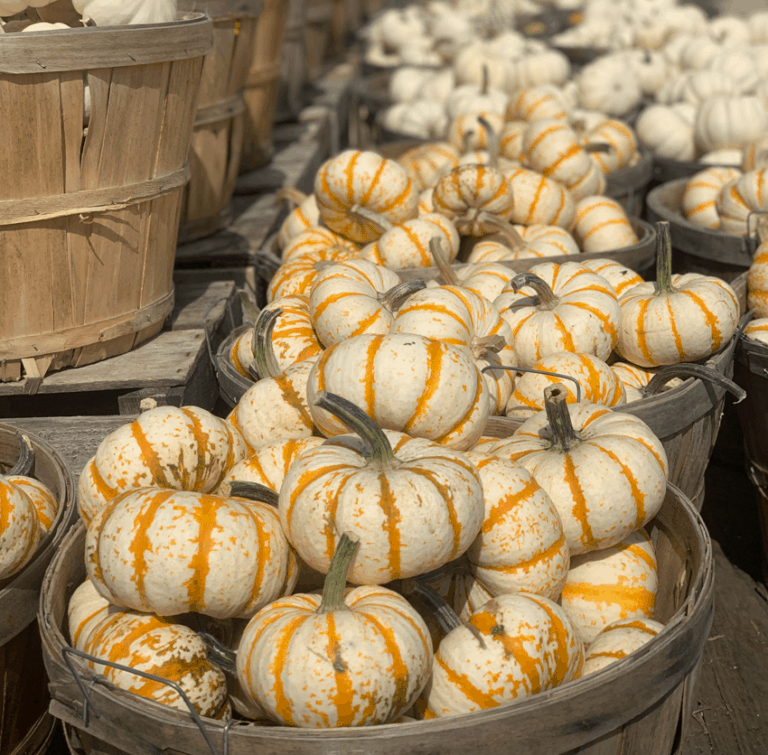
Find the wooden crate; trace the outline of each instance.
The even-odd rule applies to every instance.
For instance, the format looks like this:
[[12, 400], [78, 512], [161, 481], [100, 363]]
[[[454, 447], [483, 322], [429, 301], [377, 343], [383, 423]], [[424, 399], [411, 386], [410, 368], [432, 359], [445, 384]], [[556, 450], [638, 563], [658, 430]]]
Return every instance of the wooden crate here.
[[95, 364], [54, 373], [38, 380], [26, 379], [20, 382], [0, 384], [0, 417], [47, 417], [86, 414], [136, 414], [142, 398], [151, 397], [160, 403], [178, 405], [193, 404], [212, 410], [218, 399], [218, 389], [206, 339], [206, 326], [209, 332], [212, 350], [240, 321], [240, 308], [236, 299], [235, 284], [231, 281], [188, 281], [177, 285], [175, 309], [162, 332], [133, 351]]
[[[203, 14], [188, 14], [176, 23], [4, 35], [0, 53], [0, 109], [3, 114], [3, 138], [0, 152], [3, 180], [0, 190], [0, 269], [6, 283], [0, 325], [0, 380], [19, 381], [23, 371], [33, 380], [63, 366], [88, 364], [127, 351], [158, 332], [172, 308], [172, 269], [182, 191], [190, 175], [186, 163], [203, 60], [211, 45], [211, 22]], [[90, 116], [84, 128], [85, 84], [90, 92]]]

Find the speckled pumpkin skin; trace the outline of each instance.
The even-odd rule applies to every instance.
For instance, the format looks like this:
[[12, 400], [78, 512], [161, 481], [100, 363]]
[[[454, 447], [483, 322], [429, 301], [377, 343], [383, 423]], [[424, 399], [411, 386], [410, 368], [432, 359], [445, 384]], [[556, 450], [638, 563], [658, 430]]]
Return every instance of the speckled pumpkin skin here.
[[0, 579], [4, 579], [18, 572], [31, 560], [42, 537], [42, 533], [36, 508], [22, 486], [12, 483], [7, 477], [0, 475]]

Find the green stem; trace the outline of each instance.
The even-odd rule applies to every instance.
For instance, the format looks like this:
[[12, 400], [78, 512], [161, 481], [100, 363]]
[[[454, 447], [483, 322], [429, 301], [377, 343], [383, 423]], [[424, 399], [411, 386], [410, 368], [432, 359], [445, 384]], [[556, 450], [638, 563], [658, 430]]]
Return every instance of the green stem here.
[[277, 361], [272, 344], [272, 336], [277, 319], [284, 311], [280, 308], [269, 310], [262, 310], [254, 326], [254, 335], [252, 347], [255, 361], [259, 375], [262, 379], [268, 377], [273, 378], [279, 376], [282, 372]]
[[460, 279], [450, 263], [449, 257], [444, 250], [442, 240], [439, 236], [435, 236], [430, 239], [429, 245], [430, 251], [436, 266], [440, 272], [440, 276], [446, 285], [458, 287], [462, 285]]
[[28, 476], [31, 470], [35, 460], [35, 454], [28, 437], [19, 430], [15, 434], [19, 444], [19, 457], [14, 465], [8, 473], [10, 475]]
[[396, 312], [411, 295], [418, 291], [426, 288], [426, 282], [422, 280], [412, 280], [403, 282], [393, 287], [386, 292], [378, 295], [378, 299], [386, 309], [392, 312]]
[[229, 497], [241, 498], [261, 502], [277, 507], [279, 498], [278, 493], [271, 489], [258, 483], [246, 481], [236, 481], [229, 482]]
[[548, 284], [537, 275], [530, 273], [522, 273], [513, 278], [510, 284], [515, 293], [524, 287], [529, 287], [533, 289], [538, 297], [540, 305], [543, 309], [554, 309], [560, 301]]
[[657, 237], [656, 240], [656, 292], [664, 294], [675, 293], [677, 289], [672, 285], [672, 248], [669, 222], [665, 221], [661, 221], [656, 224]]
[[348, 609], [344, 601], [344, 595], [347, 579], [347, 574], [351, 563], [359, 544], [359, 537], [351, 532], [347, 532], [342, 534], [337, 544], [329, 566], [324, 585], [321, 603], [316, 612], [321, 614]]
[[382, 430], [364, 411], [348, 400], [340, 396], [320, 390], [315, 400], [315, 405], [330, 413], [361, 438], [370, 449], [370, 461], [382, 471], [399, 467], [399, 462], [388, 439]]
[[677, 378], [697, 378], [718, 386], [732, 394], [736, 399], [736, 404], [746, 398], [746, 391], [713, 368], [702, 365], [686, 363], [664, 366], [654, 375], [642, 391], [644, 396], [650, 396], [657, 395], [670, 380]]
[[544, 391], [545, 399], [545, 408], [553, 438], [553, 448], [563, 452], [567, 452], [580, 441], [573, 427], [568, 408], [567, 399], [568, 393], [563, 385], [558, 383], [547, 387]]

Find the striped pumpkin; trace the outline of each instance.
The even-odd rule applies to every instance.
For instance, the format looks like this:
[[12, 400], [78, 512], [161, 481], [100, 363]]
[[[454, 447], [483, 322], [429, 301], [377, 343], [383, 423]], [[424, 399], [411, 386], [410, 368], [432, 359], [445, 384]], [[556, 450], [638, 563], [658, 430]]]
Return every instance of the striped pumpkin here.
[[[200, 715], [218, 719], [222, 713], [227, 719], [227, 688], [225, 674], [208, 659], [205, 644], [192, 629], [155, 616], [130, 612], [115, 612], [102, 619], [90, 633], [83, 649], [87, 654], [163, 678], [179, 686]], [[184, 712], [188, 711], [187, 704], [175, 689], [166, 684], [125, 671], [91, 662], [92, 667], [114, 685], [133, 694]]]
[[[491, 148], [504, 126], [504, 116], [494, 113], [467, 113], [458, 116], [451, 121], [448, 130], [448, 140], [454, 148], [463, 153], [472, 150], [485, 150]], [[481, 118], [491, 127], [492, 133], [488, 132], [487, 126], [479, 120]]]
[[155, 487], [173, 490], [194, 490], [203, 493], [216, 489], [230, 469], [247, 455], [247, 445], [242, 435], [229, 423], [200, 408], [163, 406], [144, 412], [135, 420], [122, 426], [108, 435], [100, 444], [95, 455], [87, 462], [79, 480], [78, 503], [80, 514], [87, 524], [120, 493], [133, 488]]
[[582, 676], [594, 673], [626, 657], [644, 645], [653, 640], [664, 628], [663, 624], [648, 618], [630, 618], [616, 621], [606, 626], [589, 646], [586, 652]]
[[666, 488], [667, 458], [662, 444], [643, 421], [632, 415], [614, 412], [605, 407], [584, 403], [568, 405], [566, 389], [555, 384], [545, 390], [546, 412], [540, 412], [529, 419], [510, 438], [494, 447], [493, 454], [524, 466], [551, 497], [559, 512], [572, 556], [589, 551], [603, 549], [619, 542], [654, 517], [662, 505]]
[[284, 531], [296, 551], [309, 566], [323, 573], [328, 571], [340, 532], [350, 532], [360, 537], [361, 543], [348, 578], [354, 584], [383, 584], [394, 579], [414, 577], [440, 567], [463, 554], [478, 534], [483, 516], [482, 486], [477, 470], [462, 454], [422, 438], [412, 438], [402, 433], [382, 430], [354, 404], [349, 412], [344, 408], [348, 401], [320, 392], [316, 401], [324, 410], [334, 412], [335, 419], [360, 436], [366, 448], [338, 443], [327, 444], [305, 451], [290, 469], [280, 490], [279, 509]]
[[[298, 594], [272, 603], [253, 618], [246, 628], [237, 650], [237, 673], [241, 688], [275, 721], [284, 725], [305, 728], [330, 728], [373, 725], [395, 720], [408, 710], [425, 685], [430, 672], [432, 645], [427, 628], [418, 613], [399, 595], [388, 588], [365, 586], [344, 592], [344, 573], [336, 581], [338, 560], [321, 596], [316, 594]], [[343, 564], [345, 573], [349, 563], [347, 559]]]
[[419, 195], [418, 208], [419, 217], [422, 217], [426, 214], [430, 214], [435, 212], [433, 199], [434, 193], [434, 188], [424, 189]]
[[[436, 591], [462, 620], [468, 621], [472, 614], [478, 610], [494, 596], [472, 573], [465, 556], [453, 562], [442, 569], [436, 570], [433, 574], [424, 576], [419, 579]], [[435, 618], [428, 609], [416, 596], [417, 607], [424, 606], [424, 612], [420, 612], [430, 630]], [[441, 640], [447, 633], [443, 630], [437, 632], [437, 639]], [[433, 645], [437, 648], [439, 644], [433, 632]]]
[[523, 145], [524, 135], [528, 124], [524, 121], [514, 120], [505, 124], [499, 135], [499, 142], [500, 156], [511, 161], [518, 161], [522, 160], [524, 151]]
[[761, 242], [756, 250], [748, 275], [748, 309], [755, 310], [755, 317], [760, 318], [768, 317], [768, 240]]
[[364, 409], [368, 415], [382, 427], [430, 439], [459, 450], [470, 448], [481, 435], [492, 406], [486, 383], [470, 355], [464, 350], [430, 339], [413, 335], [394, 334], [386, 336], [359, 336], [333, 346], [326, 350], [311, 372], [307, 392], [313, 419], [319, 430], [327, 437], [347, 433], [345, 425], [315, 406], [315, 398], [320, 391], [327, 391], [341, 396]]
[[554, 225], [567, 229], [571, 227], [575, 214], [574, 200], [570, 192], [559, 182], [526, 168], [516, 168], [504, 174], [514, 197], [514, 206], [509, 218], [510, 222], [527, 226], [538, 225]]
[[310, 298], [310, 312], [312, 324], [321, 343], [327, 347], [356, 335], [390, 333], [394, 320], [394, 311], [400, 298], [396, 293], [402, 289], [400, 278], [394, 271], [366, 260], [351, 260], [332, 265], [322, 270], [313, 285]]
[[554, 179], [563, 184], [570, 192], [575, 201], [588, 196], [600, 194], [605, 190], [605, 178], [602, 170], [592, 157], [580, 144], [578, 136], [568, 124], [559, 120], [545, 119], [529, 124], [524, 140], [525, 160], [532, 168], [546, 177]]
[[19, 488], [29, 499], [35, 508], [37, 514], [42, 538], [49, 532], [56, 518], [60, 504], [53, 492], [43, 483], [29, 476], [17, 475], [8, 475], [4, 478], [6, 482]]
[[98, 513], [89, 526], [86, 538], [86, 569], [98, 592], [113, 604], [135, 610], [169, 616], [190, 612], [204, 614], [215, 618], [250, 617], [261, 607], [292, 590], [297, 576], [295, 557], [284, 535], [277, 512], [273, 506], [263, 503], [194, 492], [141, 488], [120, 494]]
[[647, 367], [696, 361], [712, 355], [734, 335], [738, 324], [740, 308], [736, 294], [728, 284], [718, 278], [695, 274], [671, 275], [671, 243], [668, 223], [657, 223], [657, 281], [639, 284], [623, 295], [620, 301], [621, 317], [617, 350], [621, 357], [636, 365]]
[[654, 549], [649, 537], [643, 529], [630, 534], [615, 545], [595, 552], [573, 556], [570, 569], [560, 599], [561, 604], [585, 644], [590, 644], [607, 626], [620, 619], [652, 619], [657, 589], [657, 562]]
[[768, 318], [759, 318], [749, 323], [744, 330], [744, 336], [753, 340], [768, 344]]
[[768, 138], [762, 138], [747, 144], [743, 151], [743, 156], [741, 166], [741, 170], [746, 173], [755, 170], [761, 170], [768, 167]]
[[[534, 365], [534, 369], [569, 376], [577, 380], [581, 389], [581, 400], [586, 403], [612, 407], [626, 403], [625, 390], [620, 379], [605, 362], [592, 355], [566, 352], [547, 355]], [[512, 417], [529, 417], [544, 409], [544, 390], [547, 386], [562, 381], [556, 375], [525, 373], [516, 379], [514, 389], [506, 408], [506, 415]], [[577, 399], [575, 387], [570, 380], [562, 380], [567, 395], [567, 403], [576, 403]]]
[[307, 254], [338, 249], [357, 253], [361, 247], [328, 229], [320, 227], [311, 227], [293, 236], [283, 248], [282, 257], [283, 263], [292, 261]]
[[[322, 351], [322, 347], [313, 329], [310, 314], [309, 296], [303, 295], [292, 295], [275, 300], [263, 309], [267, 311], [281, 310], [273, 330], [271, 339], [272, 347], [280, 369], [286, 369], [293, 364], [319, 355]], [[252, 373], [247, 368], [254, 363], [254, 329], [249, 329], [236, 339], [230, 353], [230, 359], [237, 371], [245, 377], [253, 379]]]
[[450, 632], [440, 644], [434, 658], [431, 678], [417, 706], [424, 719], [442, 718], [496, 707], [540, 693], [578, 677], [583, 664], [584, 648], [568, 618], [558, 605], [544, 597], [521, 593], [500, 595], [489, 602], [471, 616], [469, 626], [460, 626]]
[[298, 204], [288, 215], [282, 223], [278, 236], [278, 242], [281, 249], [285, 248], [294, 237], [320, 224], [320, 217], [319, 210], [314, 194], [304, 196], [297, 192], [294, 196]]
[[633, 287], [638, 284], [643, 282], [643, 278], [636, 272], [622, 264], [611, 259], [606, 258], [602, 259], [592, 259], [580, 261], [583, 266], [599, 275], [610, 283], [619, 298]]
[[363, 248], [359, 255], [363, 258], [394, 270], [410, 269], [431, 266], [433, 261], [429, 248], [430, 240], [436, 237], [441, 240], [443, 249], [448, 251], [451, 262], [458, 255], [460, 242], [459, 234], [452, 222], [446, 217], [438, 213], [422, 213], [418, 218], [406, 221], [385, 231], [379, 239]]
[[285, 477], [291, 467], [301, 454], [308, 449], [317, 447], [323, 443], [325, 439], [318, 437], [309, 437], [294, 439], [282, 439], [261, 447], [254, 454], [235, 465], [215, 492], [220, 496], [229, 497], [231, 493], [231, 483], [235, 481], [255, 483], [266, 487], [278, 493]]
[[491, 302], [499, 295], [503, 289], [516, 274], [511, 268], [494, 262], [470, 263], [457, 270], [458, 278], [461, 286], [472, 293]]
[[510, 187], [502, 173], [490, 167], [479, 165], [464, 165], [443, 176], [436, 185], [433, 196], [434, 209], [452, 220], [461, 235], [481, 236], [494, 232], [495, 226], [488, 223], [498, 219], [509, 220], [515, 202]]
[[293, 295], [309, 295], [313, 284], [321, 269], [329, 263], [339, 262], [357, 257], [360, 253], [344, 247], [337, 246], [314, 252], [309, 252], [281, 265], [273, 276], [267, 289], [267, 302]]
[[533, 225], [527, 226], [517, 225], [512, 227], [514, 235], [508, 231], [499, 234], [500, 242], [493, 239], [483, 239], [475, 244], [468, 258], [469, 263], [531, 259], [578, 254], [581, 250], [569, 232], [555, 225]]
[[[646, 369], [627, 363], [619, 362], [615, 362], [610, 366], [614, 373], [624, 386], [627, 403], [645, 398], [643, 391], [658, 370], [654, 369]], [[661, 390], [670, 390], [680, 385], [683, 381], [679, 378], [672, 378]]]
[[[613, 289], [605, 279], [576, 263], [567, 262], [563, 264], [543, 263], [532, 267], [529, 273], [514, 279], [494, 302], [512, 330], [517, 364], [523, 367], [531, 367], [544, 356], [563, 351], [592, 354], [606, 361], [617, 342], [620, 319], [619, 304]], [[538, 295], [538, 304], [532, 297]]]
[[592, 158], [597, 162], [603, 172], [607, 174], [630, 166], [638, 153], [638, 146], [635, 134], [631, 127], [622, 121], [608, 119], [599, 124], [596, 128], [589, 130], [583, 137], [581, 142], [585, 145], [608, 145], [609, 149], [605, 152], [597, 151], [592, 154]]
[[506, 116], [508, 121], [535, 121], [547, 119], [564, 120], [568, 118], [570, 109], [568, 100], [560, 88], [551, 84], [542, 84], [521, 89], [511, 101], [507, 109]]
[[43, 535], [35, 505], [25, 491], [24, 486], [12, 482], [6, 477], [0, 474], [0, 579], [4, 579], [17, 573], [31, 560]]
[[403, 168], [408, 176], [414, 183], [416, 190], [420, 192], [433, 186], [442, 174], [458, 166], [460, 151], [448, 142], [431, 142], [408, 150], [395, 160]]
[[625, 210], [616, 200], [601, 196], [591, 196], [581, 199], [576, 205], [574, 235], [584, 253], [598, 253], [624, 248], [638, 243], [638, 238], [628, 218]]
[[720, 227], [721, 221], [716, 205], [717, 196], [726, 184], [741, 175], [741, 171], [735, 168], [721, 167], [710, 167], [692, 176], [687, 184], [682, 197], [681, 209], [685, 218], [695, 224], [713, 230]]
[[473, 575], [494, 595], [522, 592], [537, 594], [556, 600], [562, 589], [569, 567], [570, 555], [559, 514], [549, 496], [523, 467], [487, 453], [472, 451], [467, 453], [467, 457], [479, 471], [482, 482], [485, 511], [481, 531], [467, 552], [467, 560]]
[[[413, 294], [399, 310], [392, 326], [392, 333], [407, 334], [411, 333], [468, 350], [479, 370], [492, 365], [511, 365], [515, 362], [510, 328], [492, 303], [464, 288], [453, 286], [444, 286], [439, 288], [424, 289]], [[503, 412], [512, 390], [513, 381], [508, 371], [500, 370], [483, 374], [496, 413]]]
[[86, 579], [73, 593], [70, 599], [67, 610], [69, 636], [72, 646], [79, 650], [83, 651], [94, 628], [110, 613], [123, 612], [123, 610], [113, 605], [100, 594], [90, 579]]
[[373, 241], [381, 235], [376, 226], [353, 213], [353, 207], [359, 206], [385, 216], [391, 223], [399, 223], [417, 215], [418, 190], [400, 165], [373, 152], [367, 151], [346, 150], [326, 162], [318, 171], [315, 181], [315, 192], [322, 222], [332, 230], [355, 242], [366, 243]]
[[744, 236], [747, 232], [747, 219], [751, 213], [761, 211], [768, 211], [768, 168], [761, 171], [752, 171], [728, 182], [721, 190], [716, 199], [716, 207], [721, 220], [721, 229], [727, 233]]

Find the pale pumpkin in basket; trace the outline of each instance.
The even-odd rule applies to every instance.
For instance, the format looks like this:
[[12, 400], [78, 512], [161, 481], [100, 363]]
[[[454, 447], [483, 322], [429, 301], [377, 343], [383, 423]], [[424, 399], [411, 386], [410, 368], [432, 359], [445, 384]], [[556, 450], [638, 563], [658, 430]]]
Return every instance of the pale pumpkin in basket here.
[[499, 261], [509, 261], [521, 259], [531, 259], [578, 254], [580, 250], [578, 245], [569, 232], [555, 225], [515, 225], [501, 231], [493, 238], [486, 238], [475, 244], [468, 258], [468, 262], [473, 263]]
[[582, 676], [594, 673], [622, 659], [649, 642], [663, 631], [664, 625], [651, 619], [645, 618], [628, 618], [613, 622], [603, 629], [587, 648]]
[[177, 0], [121, 0], [117, 3], [113, 0], [72, 0], [72, 4], [77, 12], [81, 14], [84, 20], [91, 20], [96, 26], [114, 26], [119, 25], [168, 23], [176, 21]]
[[304, 230], [290, 238], [283, 248], [282, 257], [283, 262], [287, 263], [310, 253], [324, 252], [335, 248], [347, 249], [352, 252], [359, 251], [360, 246], [325, 228], [314, 226]]
[[404, 169], [407, 175], [413, 180], [417, 190], [420, 191], [433, 186], [442, 174], [458, 166], [461, 151], [448, 142], [432, 142], [409, 149], [396, 160]]
[[514, 198], [514, 205], [508, 219], [512, 223], [528, 226], [539, 225], [554, 225], [566, 229], [571, 229], [575, 214], [575, 205], [573, 196], [563, 184], [538, 172], [525, 168], [518, 167], [505, 171], [505, 177]]
[[564, 120], [568, 118], [570, 107], [570, 102], [559, 87], [552, 84], [543, 84], [519, 90], [508, 106], [506, 115], [508, 121], [531, 121], [549, 119]]
[[638, 243], [638, 237], [627, 216], [626, 211], [614, 198], [600, 196], [591, 196], [580, 199], [575, 208], [576, 213], [573, 233], [583, 252], [588, 253], [605, 252], [625, 248]]
[[43, 535], [36, 508], [22, 486], [11, 482], [7, 477], [0, 475], [0, 580], [9, 577], [21, 570], [32, 558]]
[[747, 338], [767, 344], [768, 344], [768, 318], [759, 318], [749, 323], [744, 330], [744, 336]]
[[719, 228], [722, 222], [717, 208], [717, 198], [724, 186], [741, 175], [739, 169], [724, 167], [711, 167], [693, 175], [687, 184], [682, 197], [681, 209], [686, 219], [695, 224], [713, 230]]
[[320, 218], [319, 211], [314, 194], [306, 195], [294, 189], [284, 189], [277, 195], [295, 203], [296, 205], [282, 222], [278, 236], [278, 243], [281, 248], [285, 248], [291, 239], [303, 232], [320, 225]]
[[[755, 309], [755, 317], [760, 318], [768, 317], [768, 240], [761, 242], [756, 251], [748, 275], [748, 309]], [[762, 233], [764, 224], [758, 223], [758, 234]]]
[[311, 251], [294, 258], [280, 266], [271, 279], [267, 291], [267, 301], [270, 302], [287, 296], [298, 295], [309, 295], [313, 284], [322, 269], [328, 264], [358, 257], [360, 252], [339, 244], [315, 251]]
[[622, 264], [610, 259], [590, 259], [581, 261], [580, 264], [596, 273], [608, 281], [611, 285], [616, 293], [617, 297], [621, 297], [624, 293], [636, 285], [643, 282], [643, 278], [639, 274]]
[[383, 584], [395, 579], [414, 577], [440, 567], [465, 553], [480, 530], [483, 517], [482, 485], [477, 470], [462, 454], [422, 438], [412, 438], [402, 433], [381, 430], [367, 414], [346, 399], [320, 391], [313, 402], [360, 437], [341, 438], [304, 452], [287, 474], [280, 491], [279, 510], [284, 531], [296, 551], [309, 566], [323, 573], [328, 571], [340, 532], [351, 532], [362, 541], [347, 579], [356, 584]]

